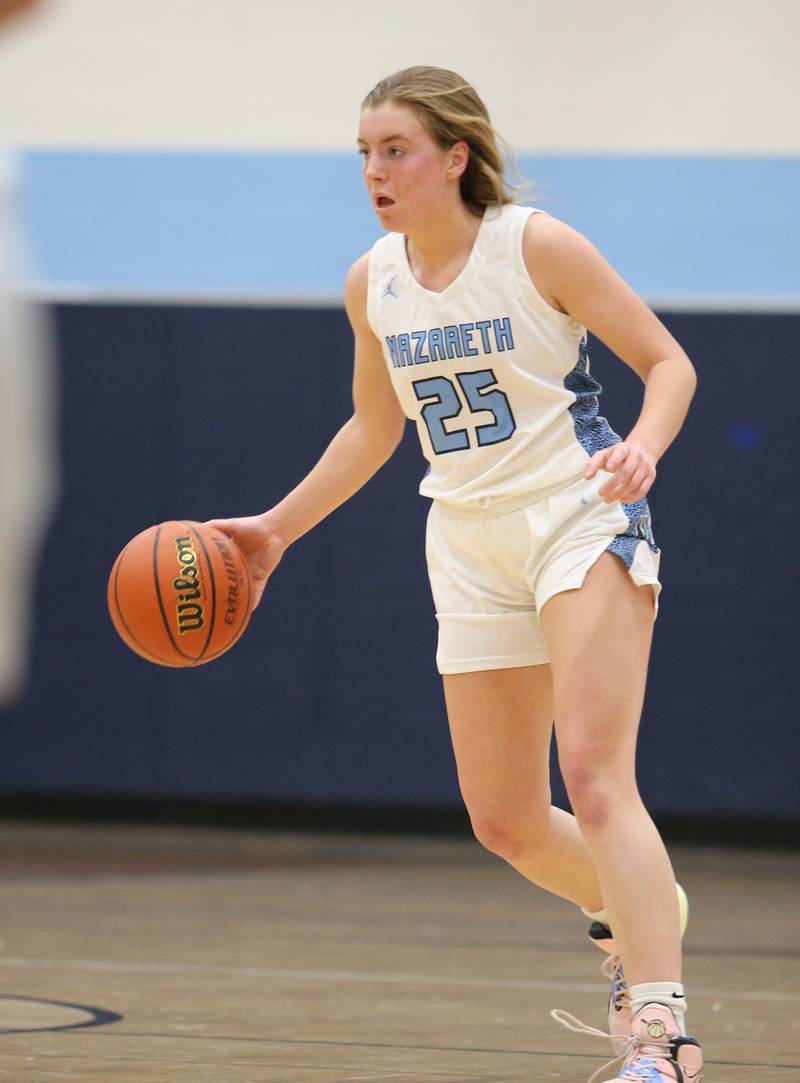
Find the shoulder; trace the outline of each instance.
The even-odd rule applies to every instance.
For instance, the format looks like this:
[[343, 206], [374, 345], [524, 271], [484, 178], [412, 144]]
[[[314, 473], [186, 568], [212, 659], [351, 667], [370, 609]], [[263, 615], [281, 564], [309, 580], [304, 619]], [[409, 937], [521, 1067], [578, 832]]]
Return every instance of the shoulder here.
[[351, 323], [355, 329], [366, 329], [368, 325], [367, 308], [368, 300], [370, 251], [368, 251], [353, 263], [348, 272], [345, 280], [344, 295], [345, 307]]
[[351, 305], [366, 304], [369, 281], [369, 261], [370, 253], [366, 252], [353, 263], [349, 269], [345, 281], [344, 294], [346, 307], [350, 310]]
[[533, 259], [542, 258], [559, 258], [592, 246], [590, 241], [575, 229], [544, 211], [529, 214], [523, 236], [523, 248], [526, 258], [530, 255]]
[[531, 215], [525, 225], [522, 248], [526, 268], [541, 296], [559, 312], [569, 311], [559, 299], [565, 296], [565, 282], [574, 282], [586, 275], [591, 276], [604, 261], [600, 253], [588, 239], [571, 226], [544, 212]]
[[368, 250], [352, 264], [348, 271], [345, 282], [345, 296], [347, 299], [348, 294], [359, 294], [363, 292], [365, 296], [369, 279], [369, 267], [370, 253]]

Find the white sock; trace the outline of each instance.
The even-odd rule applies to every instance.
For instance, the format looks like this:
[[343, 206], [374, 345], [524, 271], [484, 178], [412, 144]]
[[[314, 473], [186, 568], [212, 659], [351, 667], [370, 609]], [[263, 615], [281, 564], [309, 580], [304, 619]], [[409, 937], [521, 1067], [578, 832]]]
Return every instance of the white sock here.
[[670, 1008], [674, 1015], [681, 1035], [686, 1035], [685, 1020], [685, 1014], [687, 1010], [687, 1005], [683, 984], [671, 982], [653, 982], [632, 985], [629, 990], [631, 1010], [634, 1015], [643, 1007], [648, 1004], [655, 1003], [662, 1004]]

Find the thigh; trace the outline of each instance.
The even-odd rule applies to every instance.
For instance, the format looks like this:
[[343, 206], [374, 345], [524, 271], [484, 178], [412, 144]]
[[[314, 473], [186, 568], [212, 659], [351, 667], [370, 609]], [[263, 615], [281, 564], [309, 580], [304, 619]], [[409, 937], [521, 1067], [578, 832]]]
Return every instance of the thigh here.
[[545, 811], [550, 805], [549, 756], [553, 719], [552, 682], [548, 664], [447, 675], [443, 677], [448, 716], [462, 794], [471, 813], [511, 814], [514, 818]]
[[[426, 558], [438, 625], [437, 666], [442, 675], [540, 666], [548, 661], [543, 636], [535, 610], [533, 594], [520, 570], [503, 558], [496, 541], [493, 521], [459, 517], [434, 502], [429, 513], [426, 534]], [[512, 532], [520, 517], [506, 516], [502, 518], [504, 532]]]
[[605, 551], [590, 569], [580, 588], [556, 594], [544, 606], [540, 616], [548, 648], [553, 679], [555, 724], [561, 756], [568, 747], [579, 744], [583, 757], [623, 759], [632, 769], [638, 723], [642, 708], [653, 627], [653, 586], [636, 586], [620, 558]]

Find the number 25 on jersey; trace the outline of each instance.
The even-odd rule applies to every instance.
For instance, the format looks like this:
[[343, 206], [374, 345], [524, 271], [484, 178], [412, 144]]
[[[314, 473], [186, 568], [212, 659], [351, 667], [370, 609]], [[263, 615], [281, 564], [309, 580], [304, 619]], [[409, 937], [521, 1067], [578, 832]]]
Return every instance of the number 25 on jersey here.
[[[425, 403], [421, 411], [435, 454], [443, 454], [470, 448], [470, 438], [467, 428], [445, 429], [444, 422], [459, 416], [464, 407], [453, 380], [440, 376], [414, 381], [412, 385], [417, 399]], [[456, 373], [455, 378], [472, 413], [490, 412], [495, 422], [476, 426], [475, 435], [479, 447], [498, 443], [509, 439], [516, 427], [507, 396], [498, 388], [494, 371], [487, 369], [474, 372]]]

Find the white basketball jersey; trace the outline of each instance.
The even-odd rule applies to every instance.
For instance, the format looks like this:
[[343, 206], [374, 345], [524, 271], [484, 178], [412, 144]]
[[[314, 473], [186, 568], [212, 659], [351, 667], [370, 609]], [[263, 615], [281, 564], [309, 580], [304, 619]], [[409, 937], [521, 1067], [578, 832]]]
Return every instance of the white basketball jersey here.
[[430, 466], [419, 492], [466, 512], [485, 513], [537, 500], [582, 475], [591, 453], [620, 439], [597, 414], [599, 384], [589, 375], [585, 327], [549, 305], [535, 289], [523, 260], [522, 239], [526, 221], [538, 209], [510, 205], [486, 209], [468, 262], [457, 278], [440, 294], [421, 287], [410, 271], [404, 234], [390, 233], [375, 243], [369, 258], [368, 319], [381, 344], [401, 408], [417, 425], [421, 446]]

